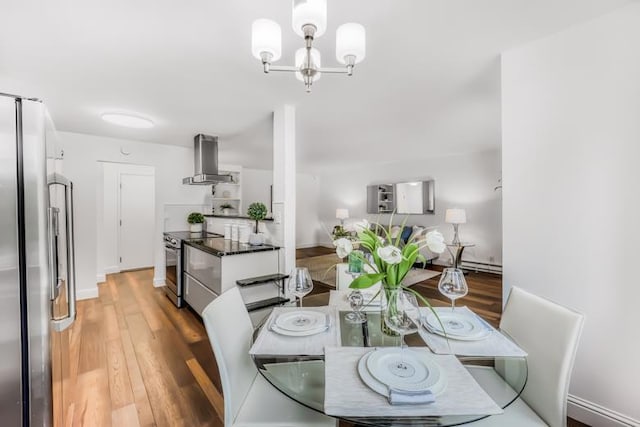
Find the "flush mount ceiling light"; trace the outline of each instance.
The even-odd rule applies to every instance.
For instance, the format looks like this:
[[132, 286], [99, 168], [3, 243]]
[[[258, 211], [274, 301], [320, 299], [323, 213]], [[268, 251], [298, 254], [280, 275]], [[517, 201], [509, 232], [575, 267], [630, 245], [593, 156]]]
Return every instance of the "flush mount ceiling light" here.
[[366, 46], [366, 36], [365, 29], [361, 24], [353, 23], [347, 23], [338, 27], [336, 34], [336, 60], [346, 66], [342, 68], [321, 68], [320, 52], [313, 47], [314, 38], [319, 37], [326, 32], [327, 24], [327, 0], [293, 0], [292, 22], [293, 30], [305, 40], [305, 47], [297, 50], [295, 56], [295, 66], [272, 66], [271, 64], [279, 60], [282, 54], [281, 41], [281, 29], [278, 23], [268, 19], [259, 19], [254, 21], [252, 25], [252, 54], [263, 63], [263, 72], [279, 71], [294, 72], [297, 78], [305, 84], [307, 92], [311, 91], [312, 84], [319, 79], [322, 73], [331, 74], [343, 74], [352, 75], [354, 66], [365, 58]]
[[108, 122], [121, 126], [133, 128], [150, 128], [154, 126], [154, 122], [149, 119], [126, 113], [103, 113], [101, 116], [102, 119]]

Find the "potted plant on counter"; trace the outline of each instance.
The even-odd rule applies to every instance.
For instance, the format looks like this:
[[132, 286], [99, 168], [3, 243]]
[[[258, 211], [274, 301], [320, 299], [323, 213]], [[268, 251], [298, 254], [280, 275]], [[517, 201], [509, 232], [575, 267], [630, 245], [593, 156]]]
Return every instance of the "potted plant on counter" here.
[[191, 212], [188, 217], [187, 220], [190, 225], [190, 231], [195, 233], [200, 232], [202, 232], [202, 225], [205, 221], [204, 217], [201, 213], [195, 212]]
[[252, 233], [249, 240], [250, 244], [255, 245], [259, 245], [264, 243], [264, 237], [259, 231], [259, 221], [264, 220], [267, 215], [267, 208], [263, 203], [259, 202], [255, 202], [250, 204], [248, 209], [247, 214], [251, 219], [255, 221], [255, 233]]
[[223, 215], [229, 215], [234, 208], [233, 205], [227, 203], [220, 205], [220, 207], [221, 210]]

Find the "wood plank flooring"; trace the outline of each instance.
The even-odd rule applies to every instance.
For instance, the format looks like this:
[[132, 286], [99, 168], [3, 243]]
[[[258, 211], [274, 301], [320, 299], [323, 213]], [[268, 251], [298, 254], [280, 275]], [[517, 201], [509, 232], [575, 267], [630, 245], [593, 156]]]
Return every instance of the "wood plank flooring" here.
[[79, 302], [77, 319], [70, 331], [71, 365], [66, 378], [69, 393], [65, 394], [67, 426], [222, 426], [223, 405], [217, 368], [201, 319], [189, 310], [177, 310], [165, 296], [162, 290], [152, 286], [153, 270], [141, 270], [109, 275], [106, 283], [99, 285], [99, 298]]
[[[217, 366], [201, 319], [189, 309], [176, 309], [160, 289], [152, 286], [153, 270], [140, 270], [106, 276], [108, 281], [99, 285], [99, 298], [78, 302], [78, 319], [63, 338], [69, 341], [70, 356], [64, 367], [63, 378], [68, 392], [63, 398], [66, 416], [65, 426], [223, 426], [223, 400]], [[501, 303], [501, 277], [483, 273], [470, 273], [467, 277], [470, 289], [469, 295], [460, 300], [460, 304], [467, 304], [494, 324], [499, 322]], [[449, 304], [437, 291], [437, 279], [430, 279], [414, 286], [437, 305]], [[319, 247], [297, 250], [298, 257], [317, 256], [332, 252], [332, 249]], [[320, 300], [329, 288], [318, 282], [314, 292]], [[576, 427], [583, 426], [575, 423], [570, 425]]]

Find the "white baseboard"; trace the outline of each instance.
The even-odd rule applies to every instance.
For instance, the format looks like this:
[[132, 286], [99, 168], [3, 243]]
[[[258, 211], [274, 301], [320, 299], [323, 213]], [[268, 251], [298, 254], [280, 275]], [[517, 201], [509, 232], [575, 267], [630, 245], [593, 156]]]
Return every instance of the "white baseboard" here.
[[104, 274], [98, 274], [97, 273], [96, 278], [97, 283], [101, 283], [106, 282], [106, 275]]
[[636, 420], [612, 410], [582, 398], [569, 394], [567, 408], [568, 416], [576, 420], [591, 426], [604, 427], [635, 427], [640, 426], [640, 421]]
[[163, 277], [154, 277], [153, 282], [154, 287], [160, 287], [165, 286], [165, 278]]
[[76, 299], [79, 300], [84, 300], [89, 299], [96, 298], [100, 295], [99, 294], [97, 286], [95, 288], [91, 289], [78, 289], [76, 292]]
[[120, 272], [120, 267], [118, 266], [109, 266], [111, 267], [106, 267], [104, 270], [105, 274], [109, 274], [118, 273]]

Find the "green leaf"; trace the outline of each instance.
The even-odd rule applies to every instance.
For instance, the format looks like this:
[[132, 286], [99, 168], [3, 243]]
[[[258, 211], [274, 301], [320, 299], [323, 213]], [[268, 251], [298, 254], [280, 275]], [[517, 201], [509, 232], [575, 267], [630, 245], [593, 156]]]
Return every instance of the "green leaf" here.
[[368, 288], [382, 280], [387, 276], [383, 273], [371, 273], [369, 274], [364, 274], [360, 276], [353, 280], [349, 287], [355, 289], [363, 289]]

